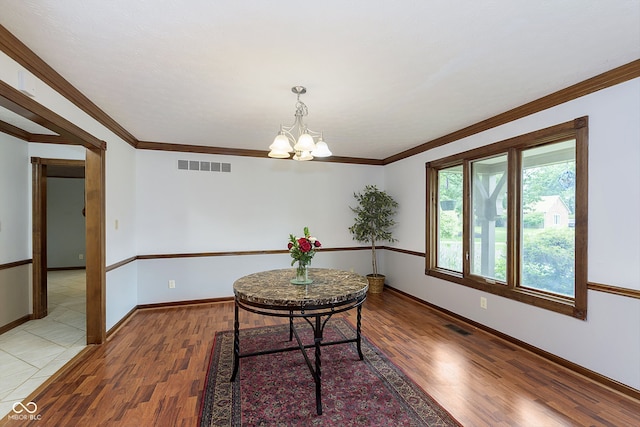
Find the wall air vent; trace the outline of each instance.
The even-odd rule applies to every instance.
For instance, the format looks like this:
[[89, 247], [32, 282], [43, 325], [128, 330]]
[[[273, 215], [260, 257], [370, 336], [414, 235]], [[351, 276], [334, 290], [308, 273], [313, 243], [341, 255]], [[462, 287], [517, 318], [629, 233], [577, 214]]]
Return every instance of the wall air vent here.
[[180, 170], [205, 171], [206, 172], [231, 172], [231, 163], [209, 162], [205, 161], [187, 160], [177, 160], [177, 168]]

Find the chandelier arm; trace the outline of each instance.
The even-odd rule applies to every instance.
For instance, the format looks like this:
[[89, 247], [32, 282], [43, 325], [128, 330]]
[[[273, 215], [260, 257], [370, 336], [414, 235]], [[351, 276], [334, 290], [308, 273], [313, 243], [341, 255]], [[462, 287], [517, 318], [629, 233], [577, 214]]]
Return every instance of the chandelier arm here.
[[316, 138], [320, 137], [322, 134], [322, 132], [317, 132], [312, 130], [308, 128], [306, 128], [306, 133], [307, 133], [313, 137]]

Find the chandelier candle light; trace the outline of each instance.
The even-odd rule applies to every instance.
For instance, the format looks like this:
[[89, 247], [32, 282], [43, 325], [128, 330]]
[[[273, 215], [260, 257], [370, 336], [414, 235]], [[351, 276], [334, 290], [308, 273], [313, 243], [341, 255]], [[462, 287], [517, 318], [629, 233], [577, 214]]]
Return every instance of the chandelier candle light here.
[[296, 278], [289, 281], [293, 284], [309, 284], [314, 281], [308, 277], [308, 266], [311, 262], [311, 260], [315, 254], [315, 251], [321, 247], [321, 243], [317, 238], [310, 236], [308, 227], [304, 227], [304, 237], [298, 238], [290, 233], [288, 247], [292, 260], [291, 264], [292, 266], [297, 262], [298, 264], [296, 268]]
[[295, 117], [294, 123], [290, 126], [280, 126], [280, 132], [269, 147], [270, 151], [267, 156], [274, 158], [289, 158], [291, 152], [295, 153], [293, 159], [299, 161], [304, 161], [311, 160], [315, 157], [330, 157], [332, 154], [323, 138], [322, 132], [316, 132], [309, 129], [304, 122], [303, 118], [308, 115], [308, 108], [300, 99], [300, 95], [306, 93], [306, 88], [302, 86], [295, 86], [290, 90], [297, 95], [297, 99]]

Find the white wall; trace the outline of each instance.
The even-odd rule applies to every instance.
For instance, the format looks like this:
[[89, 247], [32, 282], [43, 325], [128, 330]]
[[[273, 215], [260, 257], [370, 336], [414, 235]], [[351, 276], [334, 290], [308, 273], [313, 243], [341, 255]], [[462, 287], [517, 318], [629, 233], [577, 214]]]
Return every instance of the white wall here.
[[[639, 290], [640, 288], [640, 172], [640, 79], [635, 79], [507, 124], [389, 165], [385, 167], [385, 187], [400, 203], [398, 238], [397, 247], [425, 253], [425, 163], [456, 153], [523, 134], [584, 116], [589, 115], [589, 222], [588, 281]], [[424, 275], [424, 258], [392, 252], [386, 254], [384, 269], [389, 284], [405, 292], [530, 344], [632, 387], [640, 388], [640, 300], [592, 291], [588, 292], [588, 319], [584, 321]], [[480, 294], [488, 299], [488, 310], [479, 309]]]
[[[128, 144], [118, 140], [108, 143], [106, 154], [106, 209], [105, 218], [106, 240], [106, 265], [108, 266], [134, 257], [138, 254], [136, 244], [136, 175], [136, 150]], [[132, 262], [114, 270], [107, 271], [106, 278], [106, 327], [108, 331], [137, 305], [138, 279], [137, 262]]]
[[28, 211], [29, 207], [30, 184], [25, 173], [25, 165], [29, 164], [27, 144], [23, 141], [0, 132], [0, 260], [0, 264], [26, 260], [31, 258], [29, 242], [31, 235]]
[[[304, 226], [328, 248], [361, 246], [351, 238], [348, 228], [352, 223], [353, 215], [349, 207], [355, 205], [353, 193], [362, 190], [366, 184], [383, 184], [383, 168], [374, 166], [252, 158], [137, 150], [137, 186], [136, 225], [138, 254], [142, 255], [273, 250], [284, 250], [287, 246], [289, 234], [302, 235]], [[138, 261], [139, 303], [233, 296], [232, 282], [239, 277], [259, 270], [290, 267], [290, 257], [286, 255], [235, 256]], [[192, 160], [231, 163], [231, 173], [178, 170], [177, 160]], [[355, 251], [350, 255], [342, 254], [345, 268], [353, 268], [365, 274], [369, 272], [366, 251]], [[320, 251], [313, 260], [311, 267], [321, 266], [324, 259], [333, 258], [336, 253]], [[168, 280], [176, 280], [176, 288], [168, 290]]]
[[[358, 191], [366, 184], [382, 184], [382, 167], [372, 166], [253, 158], [247, 157], [185, 154], [169, 152], [137, 150], [137, 241], [139, 254], [183, 253], [217, 251], [286, 249], [289, 234], [301, 234], [305, 226], [326, 245], [332, 247], [355, 246], [347, 229], [353, 220], [349, 205], [354, 205], [353, 192]], [[178, 170], [176, 162], [180, 159], [231, 163], [231, 173]]]
[[[27, 175], [23, 173], [23, 165], [29, 163], [27, 145], [22, 141], [0, 132], [0, 265], [31, 259], [30, 246], [29, 206], [29, 186]], [[31, 264], [0, 270], [0, 327], [28, 315], [31, 311], [31, 304], [30, 300], [31, 284], [30, 276]]]
[[[137, 231], [135, 227], [136, 221], [136, 150], [128, 144], [116, 139], [115, 143], [108, 143], [106, 154], [106, 216], [105, 220], [106, 236], [106, 262], [107, 266], [124, 260], [137, 255], [136, 238]], [[131, 286], [135, 285], [135, 281], [129, 282]], [[112, 284], [108, 277], [107, 283]]]
[[131, 262], [120, 267], [107, 272], [106, 275], [107, 284], [106, 291], [106, 330], [108, 331], [121, 320], [138, 305], [137, 296], [138, 289], [137, 284], [137, 266], [135, 262]]

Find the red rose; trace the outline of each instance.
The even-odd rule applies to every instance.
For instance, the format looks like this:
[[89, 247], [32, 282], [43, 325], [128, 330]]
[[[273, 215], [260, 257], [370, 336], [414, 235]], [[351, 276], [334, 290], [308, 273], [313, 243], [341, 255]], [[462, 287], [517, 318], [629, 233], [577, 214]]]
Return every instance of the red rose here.
[[321, 243], [317, 240], [314, 242], [314, 246], [317, 247], [321, 247]]
[[[309, 252], [312, 248], [312, 246], [309, 241], [305, 239], [300, 239], [299, 241], [300, 250], [303, 252]], [[302, 240], [302, 242], [300, 242], [300, 240]]]
[[293, 245], [290, 241], [288, 244], [288, 249], [290, 250], [293, 246]]

